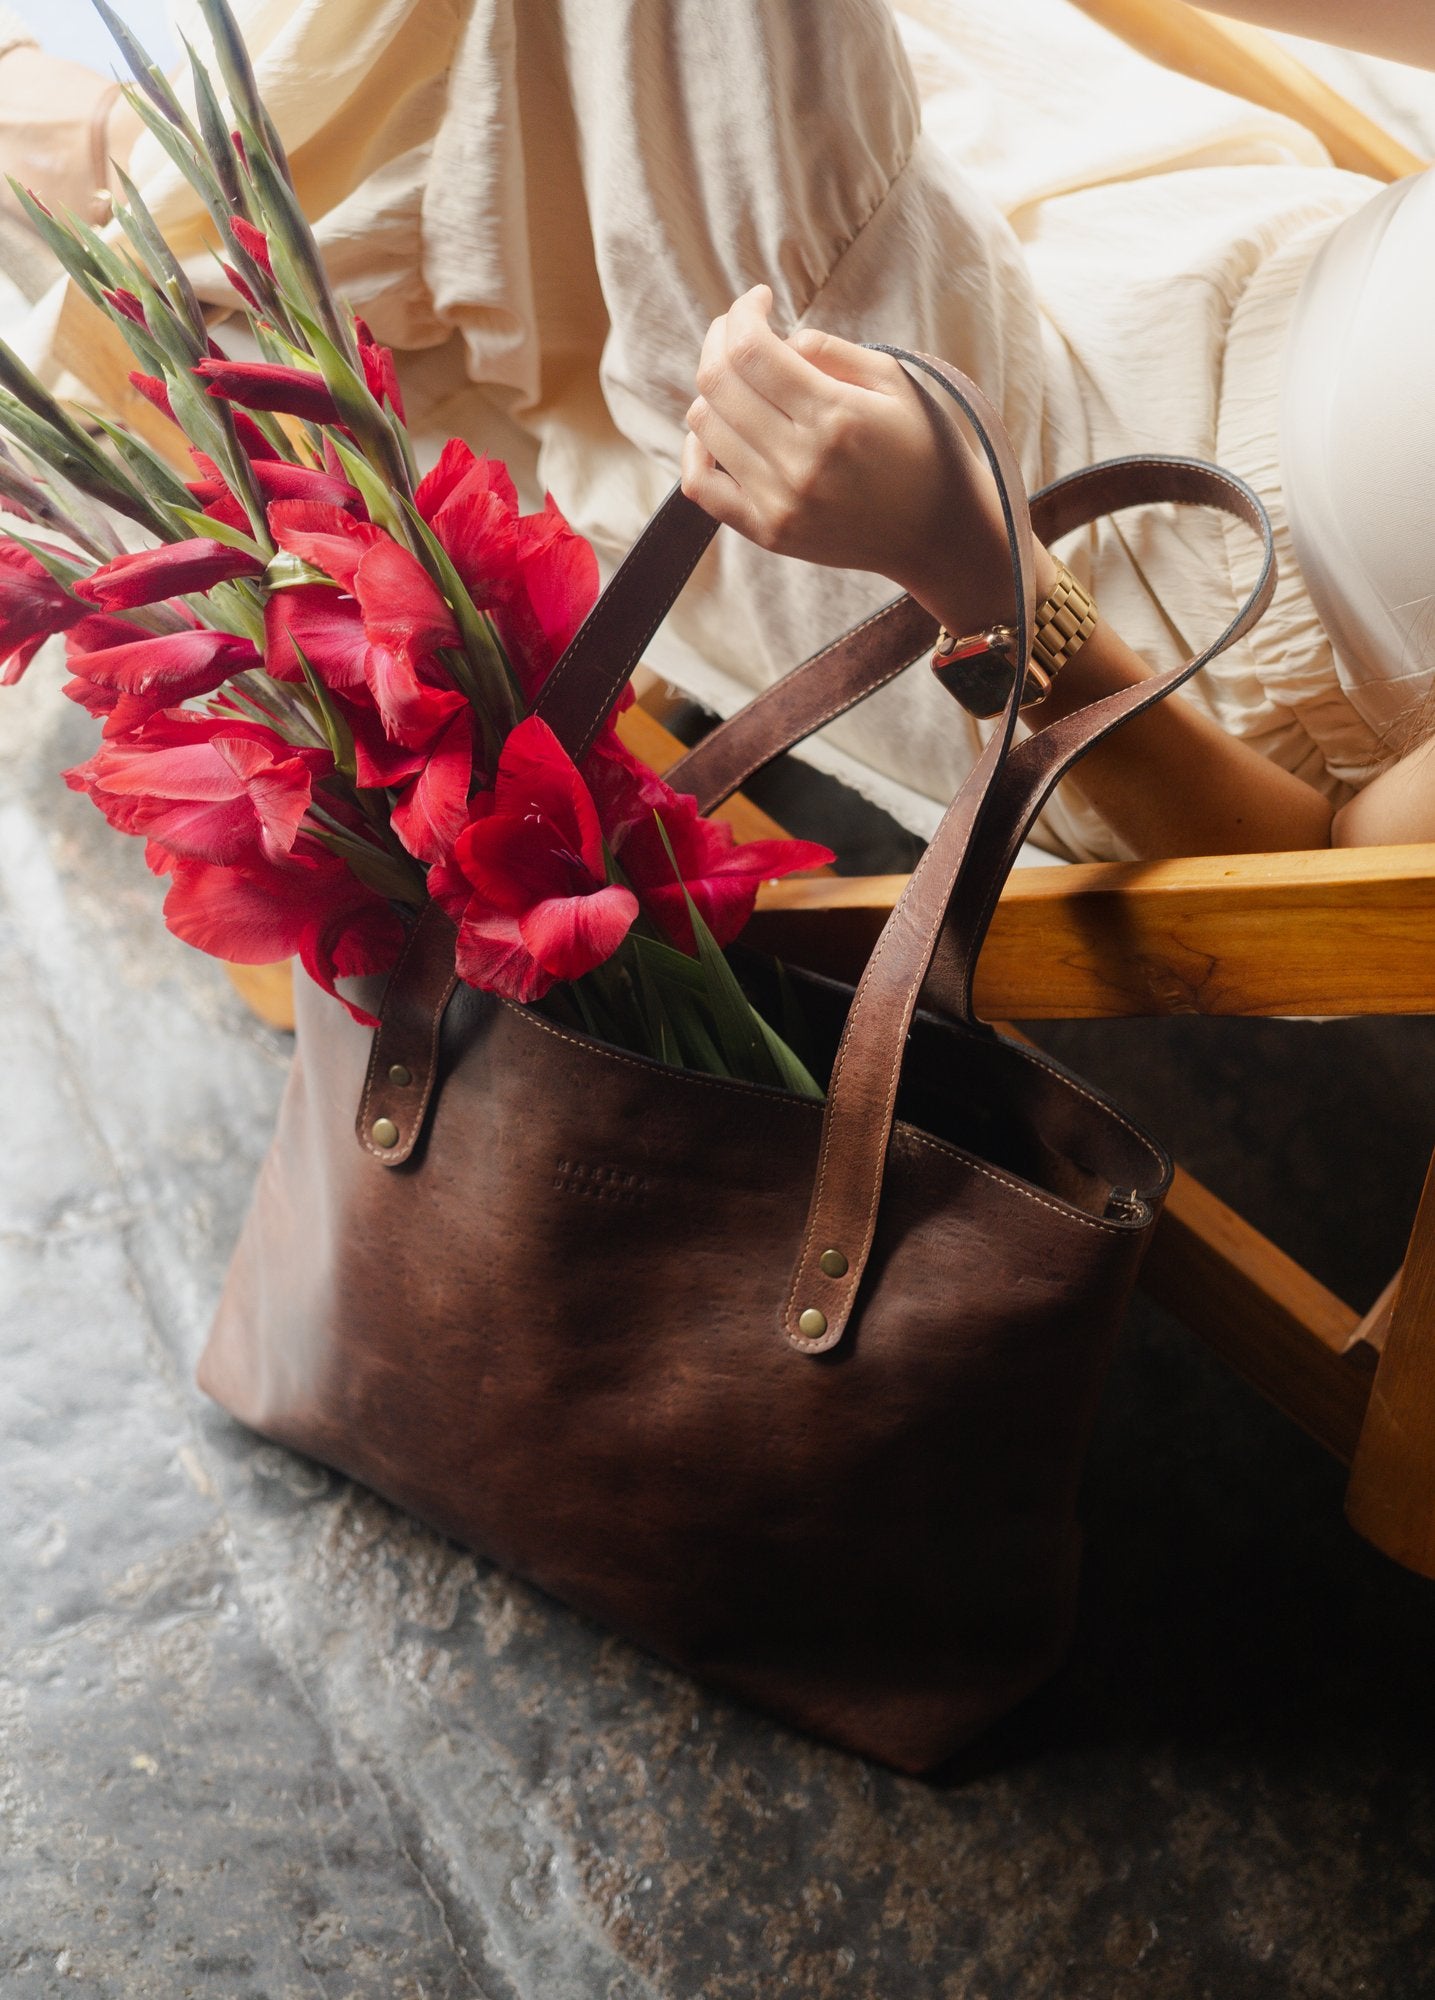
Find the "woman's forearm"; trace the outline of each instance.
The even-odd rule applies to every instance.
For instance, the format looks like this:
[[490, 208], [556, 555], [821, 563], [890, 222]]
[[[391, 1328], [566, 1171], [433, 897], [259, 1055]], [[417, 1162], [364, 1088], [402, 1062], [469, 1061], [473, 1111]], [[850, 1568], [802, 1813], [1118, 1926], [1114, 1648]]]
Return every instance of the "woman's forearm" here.
[[[1076, 764], [1069, 779], [1122, 842], [1140, 858], [1317, 848], [1330, 844], [1331, 805], [1314, 789], [1227, 733], [1188, 702], [1169, 697], [1121, 727]], [[1035, 730], [1109, 693], [1151, 678], [1149, 667], [1102, 618], [1088, 641], [1063, 669], [1046, 700], [1026, 714]], [[1055, 571], [1049, 556], [1042, 550], [1038, 562], [1038, 592], [1046, 593]], [[942, 618], [940, 602], [926, 607]]]
[[1435, 9], [1429, 0], [1202, 0], [1207, 9], [1266, 28], [1297, 35], [1435, 70]]

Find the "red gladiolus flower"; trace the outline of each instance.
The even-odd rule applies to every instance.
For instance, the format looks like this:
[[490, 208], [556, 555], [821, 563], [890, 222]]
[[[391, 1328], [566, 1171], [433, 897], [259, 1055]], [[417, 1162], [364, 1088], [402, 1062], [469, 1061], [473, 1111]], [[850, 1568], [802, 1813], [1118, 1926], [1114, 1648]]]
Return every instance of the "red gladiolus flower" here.
[[[166, 634], [137, 633], [137, 628], [112, 618], [98, 616], [72, 628], [67, 644], [72, 663], [82, 680], [116, 694], [153, 697], [156, 706], [166, 706], [216, 690], [230, 676], [261, 664], [259, 655], [247, 639], [201, 628]], [[118, 640], [117, 631], [131, 636]]]
[[628, 889], [607, 882], [598, 812], [577, 770], [549, 726], [532, 716], [518, 724], [503, 746], [494, 790], [474, 802], [474, 815], [455, 843], [453, 862], [431, 871], [430, 889], [458, 919], [457, 968], [465, 981], [522, 1003], [541, 997], [558, 980], [575, 979], [613, 956], [638, 913], [637, 901]]
[[313, 370], [270, 363], [233, 361], [225, 358], [207, 358], [197, 363], [192, 371], [205, 386], [208, 395], [253, 409], [288, 414], [319, 424], [340, 422], [338, 409], [320, 374]]
[[242, 550], [202, 537], [119, 556], [76, 585], [76, 594], [108, 611], [132, 608], [190, 593], [205, 592], [218, 583], [238, 577], [262, 574], [265, 564]]
[[37, 557], [18, 543], [0, 541], [0, 685], [11, 685], [18, 681], [44, 640], [81, 622], [88, 614], [88, 608], [49, 575]]
[[[669, 802], [630, 829], [619, 850], [620, 865], [640, 897], [644, 909], [680, 949], [695, 955], [697, 947], [685, 898], [689, 896], [719, 946], [726, 946], [738, 936], [751, 915], [761, 882], [829, 864], [836, 858], [828, 848], [802, 840], [767, 839], [738, 843], [729, 824], [702, 816], [693, 797], [669, 792]], [[659, 820], [673, 852], [670, 860], [658, 827]]]
[[64, 774], [70, 789], [85, 791], [116, 830], [147, 837], [172, 855], [229, 865], [260, 855], [277, 863], [292, 851], [311, 800], [313, 781], [333, 768], [327, 750], [291, 746], [262, 725], [224, 716], [200, 715], [177, 709], [158, 713], [127, 740], [106, 743], [84, 764]]
[[278, 545], [330, 575], [357, 599], [368, 644], [364, 674], [388, 735], [408, 750], [429, 746], [466, 701], [451, 681], [428, 678], [424, 667], [437, 647], [459, 644], [460, 635], [450, 608], [417, 559], [373, 524], [357, 521], [336, 507], [302, 501], [277, 503], [268, 510], [271, 530]]
[[342, 861], [306, 834], [282, 865], [258, 857], [228, 867], [150, 849], [151, 866], [173, 879], [164, 907], [165, 922], [175, 935], [199, 949], [234, 963], [264, 964], [298, 955], [312, 979], [338, 998], [361, 1025], [377, 1026], [375, 1017], [336, 993], [337, 978], [390, 971], [405, 942], [403, 924], [387, 900], [358, 880]]

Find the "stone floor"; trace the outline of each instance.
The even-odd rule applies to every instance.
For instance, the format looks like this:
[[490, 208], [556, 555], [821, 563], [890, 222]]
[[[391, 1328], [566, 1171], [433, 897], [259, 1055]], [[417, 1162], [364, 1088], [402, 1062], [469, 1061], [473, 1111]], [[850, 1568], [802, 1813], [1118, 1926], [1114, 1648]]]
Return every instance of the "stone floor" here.
[[[1435, 1591], [1369, 1552], [1343, 1525], [1338, 1470], [1148, 1305], [1133, 1311], [1089, 1472], [1086, 1605], [1072, 1665], [960, 1769], [933, 1786], [892, 1777], [722, 1703], [329, 1474], [247, 1435], [197, 1394], [191, 1372], [283, 1080], [288, 1047], [245, 1014], [219, 970], [166, 938], [143, 864], [55, 774], [84, 753], [91, 725], [56, 701], [39, 668], [0, 700], [0, 1433], [0, 1993], [4, 2000], [461, 2000], [818, 2000], [1416, 2000], [1435, 1991], [1435, 1809], [1430, 1762]], [[1193, 1166], [1362, 1305], [1393, 1265], [1435, 1125], [1435, 1024], [1175, 1023], [1051, 1029], [1063, 1052], [1117, 1086]]]

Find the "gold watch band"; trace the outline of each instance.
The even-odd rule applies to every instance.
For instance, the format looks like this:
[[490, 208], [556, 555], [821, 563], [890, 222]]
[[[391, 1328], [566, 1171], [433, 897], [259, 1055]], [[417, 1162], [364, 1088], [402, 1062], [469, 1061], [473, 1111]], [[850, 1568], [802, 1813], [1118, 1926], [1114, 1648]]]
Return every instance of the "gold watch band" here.
[[1033, 659], [1042, 667], [1050, 681], [1090, 637], [1097, 623], [1097, 607], [1091, 595], [1064, 565], [1058, 565], [1058, 574], [1051, 591], [1036, 609]]
[[[1093, 633], [1099, 616], [1093, 597], [1064, 565], [1057, 564], [1057, 577], [1049, 594], [1035, 607], [1033, 651], [1023, 670], [1021, 708], [1035, 707], [1046, 697], [1057, 674]], [[939, 631], [931, 666], [944, 686], [972, 714], [983, 720], [1001, 712], [1008, 698], [1015, 666], [1013, 658], [1015, 631], [1003, 626], [954, 640], [945, 626]]]

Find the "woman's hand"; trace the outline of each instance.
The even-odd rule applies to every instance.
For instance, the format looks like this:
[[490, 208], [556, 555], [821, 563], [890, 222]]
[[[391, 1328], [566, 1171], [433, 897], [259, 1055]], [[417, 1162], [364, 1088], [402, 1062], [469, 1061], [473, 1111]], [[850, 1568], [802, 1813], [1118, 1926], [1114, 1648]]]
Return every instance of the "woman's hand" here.
[[[879, 572], [910, 592], [954, 632], [977, 630], [1010, 617], [1011, 573], [995, 480], [948, 413], [923, 394], [895, 358], [808, 328], [783, 341], [770, 327], [771, 291], [759, 284], [712, 323], [704, 343], [683, 455], [683, 490], [706, 511], [765, 548], [825, 565]], [[1039, 587], [1048, 560], [1039, 550]]]

